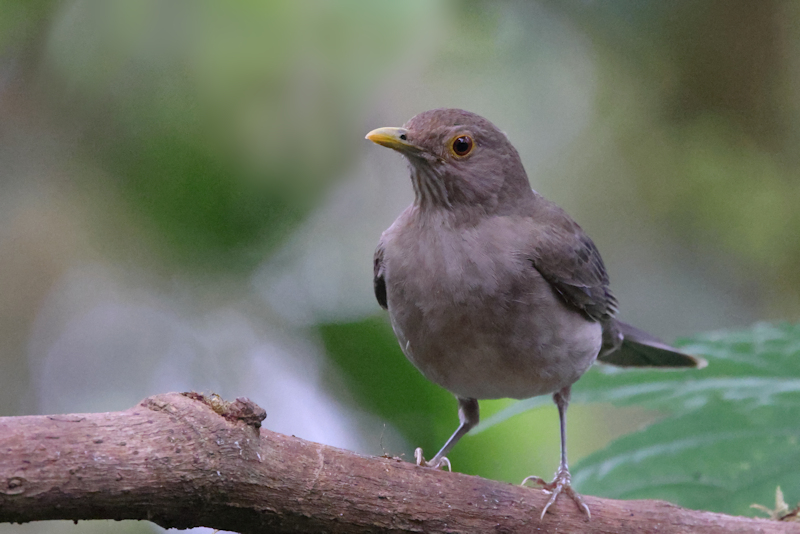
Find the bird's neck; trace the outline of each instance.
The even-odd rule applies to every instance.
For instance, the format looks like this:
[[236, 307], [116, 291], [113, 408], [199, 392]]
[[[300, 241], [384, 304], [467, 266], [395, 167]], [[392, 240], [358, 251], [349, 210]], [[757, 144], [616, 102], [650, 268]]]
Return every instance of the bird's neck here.
[[491, 203], [487, 204], [465, 204], [457, 201], [447, 205], [426, 201], [420, 203], [418, 196], [410, 208], [409, 214], [415, 225], [422, 227], [448, 228], [453, 231], [459, 231], [476, 226], [483, 220], [496, 214], [495, 205]]
[[432, 168], [426, 167], [411, 167], [411, 179], [415, 195], [414, 205], [423, 210], [452, 207], [450, 197], [444, 182]]
[[534, 194], [531, 189], [521, 165], [510, 174], [503, 173], [499, 176], [512, 176], [514, 180], [501, 178], [494, 180], [471, 181], [448, 174], [446, 168], [432, 165], [415, 165], [410, 165], [411, 179], [415, 195], [414, 206], [421, 212], [435, 212], [443, 210], [447, 212], [456, 213], [463, 211], [469, 215], [476, 213], [487, 215], [512, 213], [530, 200]]

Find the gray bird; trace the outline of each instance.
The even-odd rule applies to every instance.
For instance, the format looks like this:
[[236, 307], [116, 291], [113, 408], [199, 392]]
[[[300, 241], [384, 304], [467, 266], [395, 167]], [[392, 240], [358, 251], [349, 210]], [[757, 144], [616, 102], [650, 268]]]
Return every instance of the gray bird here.
[[703, 367], [703, 360], [680, 352], [648, 334], [614, 318], [618, 303], [609, 288], [609, 280], [598, 249], [575, 221], [560, 208], [531, 189], [519, 155], [504, 133], [483, 117], [458, 109], [436, 109], [416, 115], [401, 128], [381, 128], [371, 131], [365, 138], [401, 153], [408, 159], [415, 199], [382, 235], [374, 255], [374, 291], [379, 304], [388, 311], [393, 330], [406, 357], [430, 380], [456, 395], [459, 408], [460, 425], [432, 460], [425, 461], [420, 448], [414, 453], [418, 465], [436, 468], [449, 464], [446, 454], [479, 420], [478, 399], [514, 398], [523, 399], [551, 393], [560, 415], [561, 461], [552, 483], [535, 476], [525, 478], [552, 493], [541, 517], [562, 492], [568, 494], [589, 517], [589, 508], [571, 486], [566, 449], [566, 414], [571, 387], [596, 360], [620, 366]]

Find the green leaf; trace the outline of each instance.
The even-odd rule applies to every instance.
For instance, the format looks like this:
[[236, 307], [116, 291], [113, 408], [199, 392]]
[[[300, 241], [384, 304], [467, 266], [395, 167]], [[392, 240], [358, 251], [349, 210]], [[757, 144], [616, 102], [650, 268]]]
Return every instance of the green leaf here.
[[[581, 492], [615, 498], [660, 498], [691, 508], [752, 515], [751, 503], [769, 503], [777, 486], [781, 485], [790, 501], [800, 499], [800, 422], [797, 417], [800, 404], [800, 325], [757, 324], [748, 330], [705, 334], [680, 344], [685, 351], [708, 358], [709, 366], [701, 370], [662, 371], [654, 370], [625, 370], [599, 366], [586, 374], [573, 388], [573, 402], [610, 402], [616, 405], [636, 405], [660, 411], [668, 416], [643, 430], [624, 437], [581, 461], [573, 471], [573, 481]], [[542, 397], [519, 402], [486, 421], [482, 428], [486, 428], [519, 412], [549, 401]]]
[[777, 486], [784, 488], [790, 496], [800, 495], [800, 448], [798, 444], [797, 409], [792, 406], [773, 405], [747, 406], [742, 403], [713, 399], [700, 409], [653, 424], [645, 430], [624, 437], [581, 461], [573, 473], [573, 481], [584, 493], [622, 499], [647, 498], [665, 499], [689, 508], [709, 510], [741, 515], [754, 515], [749, 504], [770, 502]]

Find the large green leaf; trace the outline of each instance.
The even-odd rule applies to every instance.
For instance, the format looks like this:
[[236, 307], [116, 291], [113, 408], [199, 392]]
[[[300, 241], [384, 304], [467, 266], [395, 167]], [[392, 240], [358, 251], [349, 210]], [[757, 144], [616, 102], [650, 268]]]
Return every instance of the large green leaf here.
[[[639, 405], [668, 414], [665, 418], [643, 430], [624, 437], [581, 461], [573, 471], [573, 481], [585, 493], [617, 498], [661, 498], [689, 507], [738, 514], [751, 514], [750, 503], [771, 503], [777, 485], [781, 486], [789, 501], [800, 499], [800, 325], [779, 325], [759, 324], [745, 331], [709, 333], [679, 344], [688, 352], [706, 357], [710, 363], [706, 369], [677, 371], [625, 370], [599, 366], [585, 375], [573, 388], [573, 402], [610, 402], [617, 405]], [[542, 397], [519, 402], [489, 419], [482, 427], [486, 428], [515, 414], [551, 400]]]

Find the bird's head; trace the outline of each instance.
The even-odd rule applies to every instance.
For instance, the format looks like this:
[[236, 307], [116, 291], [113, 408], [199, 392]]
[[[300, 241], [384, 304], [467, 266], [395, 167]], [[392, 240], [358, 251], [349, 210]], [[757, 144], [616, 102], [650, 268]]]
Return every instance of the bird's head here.
[[515, 205], [517, 200], [531, 194], [530, 186], [518, 154], [504, 133], [487, 120], [473, 113], [458, 109], [435, 109], [418, 114], [401, 127], [379, 128], [368, 133], [366, 139], [400, 152], [408, 159], [415, 192], [415, 203], [422, 208], [454, 208], [460, 206], [479, 206], [490, 213]]

